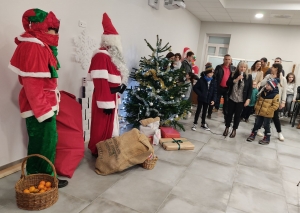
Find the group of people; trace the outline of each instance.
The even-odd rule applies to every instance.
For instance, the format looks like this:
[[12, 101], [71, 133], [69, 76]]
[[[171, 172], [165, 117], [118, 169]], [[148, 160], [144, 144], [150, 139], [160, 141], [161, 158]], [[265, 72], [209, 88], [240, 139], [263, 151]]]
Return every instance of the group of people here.
[[[270, 67], [267, 66], [267, 60], [265, 57], [256, 61], [249, 70], [247, 61], [240, 61], [236, 68], [232, 64], [232, 59], [230, 55], [226, 54], [223, 59], [223, 63], [217, 66], [213, 69], [211, 63], [207, 63], [205, 71], [201, 72], [201, 77], [193, 87], [194, 92], [198, 95], [198, 104], [193, 123], [192, 130], [196, 130], [200, 113], [202, 109], [201, 129], [210, 130], [204, 118], [211, 118], [211, 114], [219, 110], [221, 97], [224, 97], [223, 111], [225, 123], [225, 129], [222, 136], [235, 137], [241, 120], [248, 122], [250, 115], [255, 113], [256, 117], [255, 123], [250, 136], [246, 140], [252, 142], [257, 135], [264, 137], [258, 142], [263, 145], [270, 144], [270, 122], [273, 121], [277, 131], [279, 140], [284, 141], [284, 139], [281, 128], [280, 117], [285, 116], [290, 116], [293, 109], [293, 104], [296, 100], [297, 92], [297, 85], [294, 73], [288, 73], [286, 76], [281, 63], [281, 58], [277, 57], [274, 64]], [[232, 130], [229, 136], [229, 130], [232, 122], [233, 123]], [[264, 134], [258, 130], [263, 126], [264, 128]], [[297, 127], [300, 128], [300, 123]]]

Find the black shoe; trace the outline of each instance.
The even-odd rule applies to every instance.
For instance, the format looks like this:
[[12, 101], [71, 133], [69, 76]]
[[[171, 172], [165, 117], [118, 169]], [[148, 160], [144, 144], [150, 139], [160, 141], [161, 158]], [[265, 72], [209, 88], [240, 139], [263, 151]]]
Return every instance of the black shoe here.
[[234, 138], [236, 135], [236, 129], [233, 129], [229, 137], [232, 138]]
[[92, 156], [95, 158], [98, 158], [98, 154], [93, 154], [92, 152]]
[[209, 119], [211, 119], [211, 114], [208, 114], [207, 117]]
[[62, 180], [58, 179], [58, 188], [62, 188], [68, 185], [68, 181], [66, 180]]
[[229, 131], [229, 129], [230, 128], [226, 127], [223, 133], [223, 136], [227, 136]]

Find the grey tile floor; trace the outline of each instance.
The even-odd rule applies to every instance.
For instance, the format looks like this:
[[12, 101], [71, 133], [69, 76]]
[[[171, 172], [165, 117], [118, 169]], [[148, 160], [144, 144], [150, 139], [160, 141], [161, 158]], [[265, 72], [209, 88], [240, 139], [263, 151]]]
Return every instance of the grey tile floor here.
[[[272, 134], [271, 143], [267, 146], [262, 146], [257, 143], [259, 137], [252, 143], [246, 142], [246, 138], [249, 134], [254, 121], [252, 116], [249, 123], [241, 122], [235, 139], [226, 138], [198, 128], [197, 131], [191, 131], [192, 118], [182, 121], [187, 131], [181, 133], [182, 137], [189, 138], [195, 145], [195, 151], [166, 151], [158, 146], [154, 147], [159, 159], [156, 166], [153, 170], [145, 170], [138, 165], [120, 173], [107, 176], [99, 176], [93, 171], [95, 159], [91, 157], [88, 150], [70, 182], [68, 187], [59, 190], [59, 201], [51, 207], [40, 212], [71, 213], [133, 213], [137, 212], [144, 213], [299, 213], [299, 193], [296, 185], [300, 180], [300, 130], [291, 127], [287, 119], [282, 119], [282, 126], [285, 142], [278, 141], [274, 125], [272, 124]], [[20, 177], [20, 171], [0, 180], [0, 213], [17, 213], [26, 211], [18, 209], [15, 203], [14, 185]], [[219, 112], [213, 114], [211, 120], [206, 120], [212, 132], [220, 134], [224, 131], [223, 115]]]

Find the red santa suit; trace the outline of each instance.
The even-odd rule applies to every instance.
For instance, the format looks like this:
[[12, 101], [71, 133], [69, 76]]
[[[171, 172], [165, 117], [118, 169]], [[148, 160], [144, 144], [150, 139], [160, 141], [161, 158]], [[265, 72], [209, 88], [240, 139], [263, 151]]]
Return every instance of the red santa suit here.
[[[102, 23], [104, 29], [104, 33], [102, 36], [102, 47], [94, 52], [89, 70], [87, 79], [93, 80], [94, 86], [94, 90], [92, 102], [92, 111], [90, 141], [88, 146], [94, 156], [98, 154], [96, 144], [99, 142], [119, 135], [118, 107], [119, 101], [118, 87], [121, 85], [123, 77], [121, 71], [126, 69], [123, 63], [115, 64], [114, 58], [109, 52], [111, 47], [118, 47], [121, 52], [119, 35], [112, 24], [110, 19], [105, 12]], [[106, 112], [110, 110], [110, 114]]]

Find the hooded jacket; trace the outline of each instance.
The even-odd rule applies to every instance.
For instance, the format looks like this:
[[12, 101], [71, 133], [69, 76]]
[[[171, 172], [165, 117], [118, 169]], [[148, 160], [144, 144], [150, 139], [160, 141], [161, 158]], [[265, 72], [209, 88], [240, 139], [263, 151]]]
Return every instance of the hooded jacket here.
[[276, 111], [278, 109], [279, 105], [279, 100], [278, 89], [277, 86], [274, 90], [268, 91], [264, 90], [260, 95], [255, 105], [255, 113], [256, 115], [268, 118], [272, 118], [274, 115], [274, 111]]

